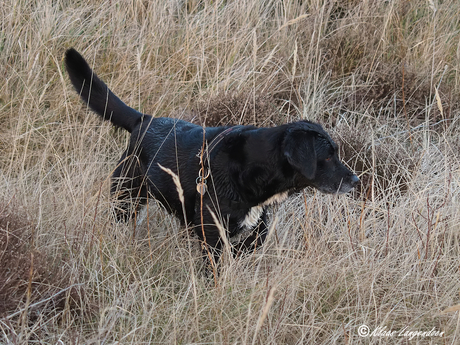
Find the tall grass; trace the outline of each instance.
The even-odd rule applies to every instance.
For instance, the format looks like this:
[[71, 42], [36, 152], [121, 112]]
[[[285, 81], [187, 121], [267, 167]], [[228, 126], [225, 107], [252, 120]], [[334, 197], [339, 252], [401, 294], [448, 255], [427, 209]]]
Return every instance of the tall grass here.
[[[3, 76], [0, 96], [0, 343], [87, 344], [370, 344], [456, 344], [460, 335], [458, 326], [460, 230], [458, 109], [460, 86], [460, 4], [456, 1], [316, 1], [247, 0], [237, 1], [50, 1], [5, 0], [1, 3], [0, 70]], [[217, 278], [211, 280], [203, 271], [199, 242], [152, 199], [145, 213], [146, 221], [121, 225], [114, 221], [109, 193], [110, 174], [125, 147], [128, 135], [102, 122], [80, 102], [63, 69], [63, 51], [72, 46], [81, 51], [102, 79], [129, 105], [156, 116], [174, 116], [210, 125], [229, 122], [270, 125], [303, 118], [321, 122], [340, 144], [343, 161], [359, 173], [363, 183], [355, 193], [338, 197], [307, 190], [271, 210], [272, 232], [267, 243], [255, 253], [237, 259], [224, 255]], [[375, 329], [444, 332], [443, 336], [359, 336], [360, 325]]]

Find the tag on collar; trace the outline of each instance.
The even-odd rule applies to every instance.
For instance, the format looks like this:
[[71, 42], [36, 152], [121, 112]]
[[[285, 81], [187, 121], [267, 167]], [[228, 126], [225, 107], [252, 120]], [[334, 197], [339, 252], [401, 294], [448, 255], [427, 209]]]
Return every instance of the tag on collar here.
[[197, 191], [200, 195], [204, 196], [202, 195], [206, 194], [207, 190], [207, 186], [205, 182], [201, 182], [197, 183]]

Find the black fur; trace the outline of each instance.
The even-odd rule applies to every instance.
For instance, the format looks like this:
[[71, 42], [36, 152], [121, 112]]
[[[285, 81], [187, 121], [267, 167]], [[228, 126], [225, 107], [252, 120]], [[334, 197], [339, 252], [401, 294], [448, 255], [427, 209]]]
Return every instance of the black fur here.
[[[236, 235], [245, 227], [250, 227], [253, 233], [240, 245], [250, 249], [262, 244], [267, 234], [266, 219], [266, 208], [276, 195], [285, 195], [312, 186], [325, 193], [345, 193], [351, 190], [360, 180], [340, 162], [337, 153], [337, 146], [319, 124], [306, 121], [301, 121], [270, 128], [258, 128], [251, 126], [220, 127], [206, 128], [178, 119], [168, 118], [157, 118], [138, 112], [125, 104], [109, 90], [107, 86], [95, 75], [82, 56], [75, 49], [68, 49], [65, 56], [65, 64], [73, 85], [84, 101], [99, 115], [131, 133], [129, 146], [122, 156], [113, 176], [111, 191], [118, 203], [116, 212], [119, 219], [130, 219], [137, 208], [152, 196], [161, 202], [167, 210], [180, 218], [183, 223], [194, 224], [197, 235], [211, 248], [217, 260], [222, 243], [211, 212], [217, 216], [227, 229], [230, 237]], [[211, 174], [206, 180], [208, 189], [202, 199], [197, 192], [197, 180], [201, 166], [200, 153], [203, 146], [203, 134], [208, 145], [203, 164]], [[161, 167], [169, 169], [179, 177], [184, 197], [182, 204], [172, 176]]]

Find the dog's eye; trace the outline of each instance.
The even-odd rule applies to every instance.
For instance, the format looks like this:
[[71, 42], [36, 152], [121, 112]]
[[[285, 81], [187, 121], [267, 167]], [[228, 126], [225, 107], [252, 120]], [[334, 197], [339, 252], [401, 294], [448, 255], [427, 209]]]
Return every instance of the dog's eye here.
[[332, 159], [332, 155], [328, 157], [324, 160], [327, 162], [330, 162]]

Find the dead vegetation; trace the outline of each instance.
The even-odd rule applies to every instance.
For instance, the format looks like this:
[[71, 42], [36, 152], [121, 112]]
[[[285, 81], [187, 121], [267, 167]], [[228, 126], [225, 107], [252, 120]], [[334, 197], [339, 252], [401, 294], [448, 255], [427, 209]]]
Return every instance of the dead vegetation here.
[[[458, 1], [280, 1], [77, 1], [6, 1], [1, 2], [0, 71], [4, 77], [0, 92], [0, 343], [126, 344], [130, 343], [303, 344], [454, 344], [458, 342], [459, 251], [459, 114], [460, 74]], [[80, 102], [64, 72], [62, 58], [66, 48], [73, 46], [83, 53], [101, 78], [129, 105], [156, 116], [176, 116], [209, 126], [233, 124], [272, 126], [301, 118], [321, 122], [341, 146], [342, 159], [362, 177], [361, 188], [349, 196], [333, 197], [307, 190], [273, 209], [270, 215], [273, 230], [267, 244], [255, 254], [235, 259], [224, 256], [219, 276], [209, 280], [203, 273], [198, 241], [152, 200], [140, 224], [117, 224], [112, 217], [109, 189], [109, 176], [126, 144], [126, 134], [103, 123]], [[444, 331], [443, 337], [360, 336], [359, 326], [391, 330]]]

